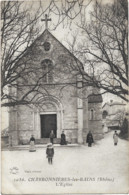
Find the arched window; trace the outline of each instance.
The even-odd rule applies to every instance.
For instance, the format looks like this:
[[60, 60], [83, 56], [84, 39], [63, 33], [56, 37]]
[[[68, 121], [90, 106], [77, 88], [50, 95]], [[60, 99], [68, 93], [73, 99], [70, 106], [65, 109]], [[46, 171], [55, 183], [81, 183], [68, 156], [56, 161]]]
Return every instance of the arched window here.
[[44, 59], [46, 60], [43, 60], [41, 64], [43, 73], [43, 82], [48, 83], [54, 82], [53, 81], [53, 68], [52, 61], [48, 59]]
[[95, 112], [93, 108], [91, 109], [90, 110], [90, 120], [94, 120], [95, 118], [94, 113], [95, 115]]
[[102, 118], [105, 119], [106, 119], [106, 118], [108, 114], [108, 112], [107, 111], [103, 111]]
[[45, 51], [49, 51], [51, 46], [49, 42], [46, 42], [43, 44]]

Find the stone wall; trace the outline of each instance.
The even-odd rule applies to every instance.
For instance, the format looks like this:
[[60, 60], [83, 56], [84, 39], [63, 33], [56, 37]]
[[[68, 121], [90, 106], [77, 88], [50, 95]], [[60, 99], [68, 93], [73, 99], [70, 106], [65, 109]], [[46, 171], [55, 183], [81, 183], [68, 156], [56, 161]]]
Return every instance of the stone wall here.
[[[70, 68], [79, 65], [77, 59], [55, 38], [48, 31], [44, 31], [44, 32], [32, 45], [28, 50], [24, 57], [20, 60], [19, 64], [22, 63], [27, 62], [27, 67], [31, 69], [30, 73], [24, 74], [26, 75], [24, 79], [19, 79], [17, 83], [19, 84], [23, 84], [24, 88], [16, 90], [16, 88], [14, 89], [18, 99], [22, 97], [24, 93], [29, 91], [36, 82], [41, 78], [39, 82], [40, 86], [39, 88], [40, 92], [38, 95], [36, 92], [29, 94], [28, 98], [36, 97], [33, 99], [33, 103], [26, 106], [18, 106], [11, 110], [10, 115], [10, 131], [13, 137], [12, 137], [14, 144], [22, 143], [23, 140], [27, 142], [33, 133], [36, 139], [41, 139], [41, 133], [40, 114], [54, 113], [57, 114], [57, 138], [59, 138], [63, 129], [65, 132], [67, 141], [74, 143], [78, 141], [79, 137], [80, 143], [84, 141], [86, 137], [88, 130], [93, 129], [97, 126], [96, 133], [101, 131], [100, 129], [101, 125], [100, 112], [100, 104], [89, 104], [89, 110], [93, 105], [95, 110], [97, 118], [92, 121], [88, 120], [88, 113], [87, 109], [88, 105], [87, 100], [84, 99], [83, 101], [78, 99], [79, 92], [76, 86], [77, 80], [76, 75], [76, 71]], [[50, 83], [45, 83], [42, 77], [44, 72], [43, 71], [42, 63], [44, 59], [49, 59], [52, 63], [52, 71], [53, 79]], [[50, 43], [50, 50], [46, 51], [43, 46], [46, 41]], [[78, 106], [80, 100], [81, 107]], [[13, 93], [12, 88], [9, 92]]]
[[[31, 78], [31, 74], [27, 79], [27, 83], [31, 85], [35, 82], [38, 77], [42, 76], [42, 69], [41, 64], [43, 60], [47, 59], [51, 60], [54, 68], [53, 71], [53, 82], [49, 85], [44, 85], [41, 79], [41, 84], [43, 84], [40, 89], [43, 95], [42, 96], [43, 99], [49, 96], [59, 100], [59, 101], [62, 106], [60, 109], [58, 104], [56, 109], [57, 117], [61, 122], [57, 121], [58, 125], [58, 130], [57, 137], [60, 137], [61, 131], [64, 130], [66, 135], [67, 140], [70, 142], [75, 142], [77, 139], [77, 127], [78, 129], [77, 120], [77, 110], [76, 87], [75, 89], [76, 81], [76, 76], [74, 77], [71, 73], [69, 68], [70, 63], [75, 63], [74, 58], [66, 48], [52, 36], [46, 32], [39, 37], [29, 50], [27, 55], [24, 58], [25, 60], [30, 58], [28, 65], [28, 67], [36, 71]], [[32, 110], [28, 108], [24, 108], [18, 107], [19, 117], [19, 127], [18, 125], [20, 139], [30, 136], [29, 135], [33, 132], [38, 140], [40, 137], [40, 126], [39, 117], [40, 113], [46, 113], [49, 111], [45, 107], [47, 100], [42, 103], [41, 105], [41, 101], [39, 107], [43, 108], [35, 111], [35, 115]], [[50, 50], [45, 52], [43, 45], [46, 40], [51, 44]], [[22, 93], [21, 91], [18, 91], [18, 98], [21, 97]], [[30, 89], [29, 87], [25, 87], [24, 92]], [[33, 131], [33, 125], [35, 119], [35, 130]], [[19, 80], [19, 84], [20, 82], [27, 84], [23, 81]], [[30, 94], [30, 98], [36, 94]], [[55, 81], [59, 85], [54, 85]], [[37, 103], [37, 99], [33, 100]], [[33, 115], [35, 116], [33, 120]], [[38, 96], [41, 97], [41, 95]]]
[[17, 107], [10, 107], [9, 110], [9, 144], [10, 146], [15, 145], [19, 144], [18, 143], [18, 138], [17, 123]]
[[[89, 128], [88, 128], [94, 135], [94, 139], [98, 139], [103, 138], [103, 129], [102, 124], [103, 126], [102, 121], [102, 104], [100, 103], [89, 103], [88, 105], [89, 119], [88, 124]], [[94, 111], [94, 117], [95, 118], [91, 119], [91, 109], [95, 110]]]

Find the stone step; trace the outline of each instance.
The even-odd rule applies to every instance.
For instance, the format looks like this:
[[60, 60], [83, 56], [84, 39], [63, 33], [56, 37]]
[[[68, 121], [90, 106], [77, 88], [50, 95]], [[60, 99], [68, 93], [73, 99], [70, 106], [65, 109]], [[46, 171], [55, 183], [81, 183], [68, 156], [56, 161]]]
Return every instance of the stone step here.
[[[35, 142], [37, 144], [45, 144], [50, 143], [50, 138], [39, 138], [41, 139], [36, 139]], [[29, 144], [29, 140], [25, 139], [23, 140], [21, 140], [19, 144], [20, 145], [28, 145]], [[60, 144], [61, 140], [61, 138], [54, 138], [53, 143], [56, 144]]]
[[[29, 147], [31, 146], [27, 145], [18, 145], [16, 146], [10, 147], [8, 146], [7, 148], [3, 148], [2, 151], [9, 151], [7, 150], [11, 151], [15, 151], [19, 150], [20, 151], [25, 150], [29, 150]], [[55, 144], [53, 145], [55, 149], [55, 147], [61, 147], [65, 148], [72, 147], [79, 147], [82, 145], [76, 144], [69, 144], [65, 145]], [[48, 144], [39, 144], [37, 145], [36, 146], [36, 150], [44, 148], [46, 149], [47, 145]]]
[[[50, 138], [42, 138], [40, 139], [36, 139], [35, 143], [38, 144], [45, 144], [50, 143]], [[53, 141], [54, 144], [60, 144], [61, 140], [60, 138], [54, 138]]]

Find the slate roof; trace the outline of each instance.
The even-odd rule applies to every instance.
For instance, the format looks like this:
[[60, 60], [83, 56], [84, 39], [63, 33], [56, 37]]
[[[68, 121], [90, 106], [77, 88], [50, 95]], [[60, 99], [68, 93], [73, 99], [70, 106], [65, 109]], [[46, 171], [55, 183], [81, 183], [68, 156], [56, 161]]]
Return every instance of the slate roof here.
[[103, 102], [102, 95], [100, 94], [93, 94], [89, 95], [88, 99], [88, 103], [99, 103]]

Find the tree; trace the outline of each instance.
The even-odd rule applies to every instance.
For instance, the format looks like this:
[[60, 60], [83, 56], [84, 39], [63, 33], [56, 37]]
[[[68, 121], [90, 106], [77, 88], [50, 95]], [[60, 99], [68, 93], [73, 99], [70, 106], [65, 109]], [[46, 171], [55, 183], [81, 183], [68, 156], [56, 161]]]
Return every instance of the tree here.
[[81, 24], [78, 24], [79, 29], [82, 31], [81, 38], [77, 37], [78, 33], [73, 36], [73, 42], [69, 44], [71, 50], [77, 57], [81, 59], [84, 65], [85, 71], [89, 74], [80, 73], [86, 83], [90, 81], [95, 87], [102, 89], [103, 93], [110, 93], [115, 95], [128, 102], [128, 29], [127, 25], [128, 19], [127, 15], [129, 14], [127, 9], [128, 5], [127, 0], [118, 0], [113, 3], [103, 4], [103, 1], [95, 2], [93, 11], [90, 12], [90, 20], [86, 22], [86, 17], [82, 14]]
[[124, 109], [122, 110], [119, 109], [116, 113], [113, 119], [111, 120], [115, 120], [119, 121], [119, 126], [121, 127], [124, 120], [125, 114], [125, 110]]
[[[2, 33], [1, 38], [2, 50], [1, 71], [1, 96], [2, 100], [8, 100], [15, 101], [16, 103], [16, 99], [15, 95], [11, 96], [8, 92], [9, 91], [8, 86], [12, 86], [16, 88], [17, 80], [20, 78], [24, 78], [29, 72], [34, 70], [29, 70], [25, 67], [27, 67], [27, 61], [23, 61], [22, 60], [20, 64], [18, 64], [20, 59], [24, 56], [30, 45], [36, 36], [37, 37], [39, 34], [39, 28], [35, 28], [36, 25], [39, 17], [40, 17], [39, 12], [40, 7], [38, 8], [36, 13], [32, 16], [29, 12], [29, 9], [25, 7], [24, 3], [19, 1], [4, 1], [1, 3], [2, 8], [1, 15], [2, 23], [2, 27], [1, 29]], [[32, 8], [32, 4], [31, 7], [29, 8]]]
[[[40, 35], [42, 27], [40, 29], [38, 23], [41, 18], [46, 12], [50, 14], [51, 13], [58, 16], [58, 19], [54, 27], [55, 29], [60, 23], [64, 23], [69, 17], [72, 20], [81, 13], [82, 8], [84, 0], [76, 0], [72, 1], [64, 0], [66, 1], [61, 0], [60, 3], [56, 1], [51, 0], [48, 4], [48, 6], [44, 8], [44, 5], [42, 1], [39, 1], [39, 5], [35, 13], [31, 13], [31, 8], [33, 11], [33, 5], [29, 4], [29, 9], [26, 5], [24, 1], [2, 1], [1, 6], [2, 7], [1, 16], [2, 23], [1, 28], [1, 43], [2, 47], [1, 74], [1, 98], [3, 102], [2, 106], [8, 106], [18, 104], [25, 104], [34, 99], [28, 96], [34, 92], [36, 93], [40, 93], [40, 86], [41, 88], [40, 82], [42, 78], [46, 76], [46, 74], [52, 70], [48, 70], [41, 78], [36, 77], [34, 80], [33, 85], [28, 87], [28, 91], [25, 91], [23, 85], [19, 85], [18, 82], [19, 80], [23, 80], [27, 82], [27, 77], [33, 78], [33, 74], [37, 71], [42, 71], [40, 70], [36, 70], [36, 68], [28, 67], [29, 62], [33, 56], [33, 52], [37, 51], [32, 51], [30, 47], [35, 39]], [[21, 98], [18, 100], [15, 94], [10, 92], [10, 87], [17, 88], [17, 87], [21, 90], [22, 94]], [[29, 58], [25, 57], [28, 50], [31, 54]], [[78, 12], [75, 11], [74, 7], [78, 7]], [[69, 24], [68, 20], [65, 24]]]
[[120, 137], [127, 139], [128, 137], [128, 119], [125, 117], [123, 122], [120, 128], [121, 132], [120, 133]]

